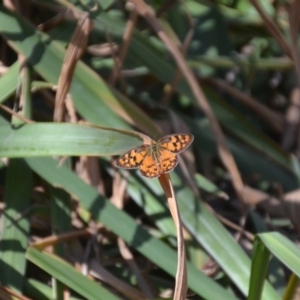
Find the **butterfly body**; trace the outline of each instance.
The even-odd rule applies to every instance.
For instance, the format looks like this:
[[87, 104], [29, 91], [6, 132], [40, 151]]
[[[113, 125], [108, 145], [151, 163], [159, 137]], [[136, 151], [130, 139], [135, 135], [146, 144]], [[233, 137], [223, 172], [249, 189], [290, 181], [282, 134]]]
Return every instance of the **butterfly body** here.
[[152, 140], [150, 144], [143, 145], [133, 148], [117, 159], [116, 164], [117, 167], [128, 169], [134, 169], [139, 168], [140, 173], [144, 176], [150, 178], [154, 178], [159, 176], [164, 173], [170, 172], [175, 168], [178, 163], [178, 158], [177, 154], [181, 152], [187, 148], [192, 142], [194, 138], [192, 134], [176, 134], [172, 135], [168, 135], [161, 138], [157, 141]]

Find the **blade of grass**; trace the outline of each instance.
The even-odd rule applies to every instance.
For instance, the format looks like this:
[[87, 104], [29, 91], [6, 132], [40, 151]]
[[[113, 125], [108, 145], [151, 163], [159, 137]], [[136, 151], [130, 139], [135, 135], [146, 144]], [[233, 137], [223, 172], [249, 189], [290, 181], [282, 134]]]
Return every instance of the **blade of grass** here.
[[[29, 279], [25, 279], [24, 284], [24, 290], [25, 294], [32, 298], [32, 299], [47, 300], [51, 299], [53, 295], [52, 292], [52, 288], [47, 285], [40, 282], [34, 279], [30, 278]], [[68, 300], [79, 300], [79, 298], [70, 296]]]
[[5, 185], [5, 192], [4, 197], [5, 209], [2, 216], [2, 230], [0, 247], [1, 253], [0, 267], [1, 271], [0, 274], [1, 284], [22, 293], [23, 283], [26, 265], [25, 254], [28, 241], [30, 223], [29, 225], [28, 210], [31, 199], [31, 170], [22, 159], [17, 159], [15, 160], [11, 160], [7, 169]]
[[[258, 247], [262, 248], [261, 249], [265, 248], [268, 250], [260, 250], [260, 252], [267, 251], [273, 255], [277, 258], [291, 270], [293, 274], [287, 287], [283, 299], [291, 299], [295, 296], [296, 286], [299, 281], [300, 273], [300, 251], [298, 247], [284, 236], [277, 232], [271, 232], [267, 233], [263, 233], [256, 236]], [[295, 275], [299, 278], [295, 278], [294, 276]], [[259, 258], [254, 257], [255, 260]]]
[[249, 287], [248, 300], [256, 300], [261, 299], [261, 296], [263, 289], [264, 284], [268, 269], [269, 262], [270, 252], [263, 244], [260, 240], [256, 239], [254, 243], [254, 247], [253, 251], [252, 260], [251, 272], [250, 283]]
[[0, 117], [0, 157], [15, 157], [65, 155], [115, 155], [120, 154], [138, 145], [142, 144], [142, 140], [138, 136], [127, 132], [124, 136], [124, 131], [120, 131], [112, 129], [98, 127], [89, 125], [61, 123], [43, 123], [27, 124], [17, 129], [13, 128]]
[[[50, 186], [49, 190], [50, 194], [49, 201], [50, 199], [50, 210], [52, 234], [56, 235], [62, 233], [71, 231], [71, 210], [72, 208], [70, 195], [63, 190], [58, 188], [54, 188]], [[55, 278], [52, 278], [53, 295], [57, 299], [62, 299], [66, 288], [64, 284], [63, 284]], [[62, 258], [66, 259], [67, 257], [66, 249], [63, 244], [55, 244], [54, 247], [54, 254]]]
[[269, 250], [276, 257], [283, 263], [293, 272], [300, 278], [300, 251], [298, 247], [283, 235], [277, 232], [271, 232], [267, 233], [258, 234], [257, 236], [261, 241]]
[[6, 73], [1, 76], [0, 81], [0, 88], [1, 92], [0, 97], [0, 103], [4, 102], [9, 96], [13, 94], [13, 92], [17, 89], [18, 83], [19, 70], [19, 66], [18, 62], [15, 62], [6, 72]]
[[[17, 291], [22, 294], [24, 281], [26, 270], [26, 264], [25, 253], [29, 237], [30, 227], [29, 216], [28, 216], [31, 199], [32, 173], [30, 169], [23, 159], [9, 160], [8, 170], [6, 174], [4, 198], [5, 209], [2, 216], [2, 228], [0, 250], [0, 278], [1, 284]], [[20, 64], [23, 64], [21, 80], [20, 96], [18, 100], [21, 104], [20, 114], [29, 119], [31, 115], [30, 75], [30, 71], [24, 62], [24, 58], [19, 58]], [[23, 123], [18, 119], [12, 117], [12, 126], [19, 126]]]
[[119, 298], [114, 295], [104, 288], [90, 279], [84, 276], [62, 260], [57, 257], [56, 256], [41, 252], [33, 248], [29, 247], [26, 253], [27, 259], [38, 266], [46, 272], [60, 281], [70, 288], [88, 299], [98, 299], [100, 294], [103, 299], [112, 300], [118, 300]]

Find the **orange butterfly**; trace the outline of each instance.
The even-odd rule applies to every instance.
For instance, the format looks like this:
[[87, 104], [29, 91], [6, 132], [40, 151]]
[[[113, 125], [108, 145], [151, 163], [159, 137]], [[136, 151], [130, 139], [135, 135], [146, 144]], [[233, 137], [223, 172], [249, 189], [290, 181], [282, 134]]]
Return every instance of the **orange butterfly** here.
[[133, 169], [139, 168], [140, 174], [148, 178], [154, 178], [159, 176], [164, 173], [170, 172], [175, 168], [178, 163], [178, 158], [177, 154], [181, 153], [183, 151], [193, 142], [194, 138], [193, 134], [171, 134], [173, 135], [168, 135], [161, 138], [157, 141], [152, 140], [150, 145], [144, 145], [138, 146], [130, 150], [118, 158], [115, 164], [118, 168]]

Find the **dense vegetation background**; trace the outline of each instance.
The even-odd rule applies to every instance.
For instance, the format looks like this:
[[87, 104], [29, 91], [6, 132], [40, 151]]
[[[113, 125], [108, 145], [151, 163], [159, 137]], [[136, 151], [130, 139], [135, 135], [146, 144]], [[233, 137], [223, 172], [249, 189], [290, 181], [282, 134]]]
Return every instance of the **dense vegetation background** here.
[[138, 172], [117, 170], [112, 162], [115, 157], [142, 143], [140, 135], [129, 132], [138, 131], [157, 139], [164, 135], [179, 132], [191, 132], [195, 138], [192, 146], [182, 154], [177, 170], [170, 174], [183, 224], [187, 259], [188, 299], [296, 299], [300, 265], [297, 245], [299, 240], [299, 179], [300, 70], [298, 44], [300, 1], [221, 0], [217, 1], [168, 1], [128, 2], [108, 0], [80, 1], [5, 1], [0, 5], [1, 61], [0, 94], [0, 191], [2, 211], [1, 223], [0, 264], [0, 299], [13, 295], [18, 299], [139, 299], [173, 299], [177, 264], [177, 236], [175, 226], [159, 181], [142, 177]]

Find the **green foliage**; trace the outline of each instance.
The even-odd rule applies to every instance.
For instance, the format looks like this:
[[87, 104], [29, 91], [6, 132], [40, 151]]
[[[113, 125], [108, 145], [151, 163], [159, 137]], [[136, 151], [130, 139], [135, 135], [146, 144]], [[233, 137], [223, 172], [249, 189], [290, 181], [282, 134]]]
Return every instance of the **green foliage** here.
[[[232, 178], [217, 152], [218, 139], [183, 74], [178, 72], [178, 65], [148, 22], [140, 16], [134, 25], [124, 60], [117, 82], [112, 86], [111, 75], [122, 50], [107, 57], [86, 52], [77, 63], [72, 76], [64, 123], [53, 122], [55, 102], [53, 91], [59, 82], [68, 46], [79, 22], [66, 17], [46, 32], [37, 29], [34, 24], [47, 22], [57, 11], [57, 1], [40, 1], [32, 3], [32, 15], [27, 16], [15, 13], [0, 4], [0, 33], [10, 47], [4, 64], [13, 63], [0, 78], [0, 103], [15, 110], [21, 118], [0, 110], [0, 181], [4, 208], [1, 220], [0, 281], [2, 285], [34, 299], [60, 299], [68, 288], [72, 299], [121, 299], [158, 298], [169, 288], [174, 288], [177, 264], [175, 227], [163, 192], [156, 179], [150, 180], [133, 171], [116, 170], [110, 158], [142, 143], [142, 138], [129, 130], [137, 130], [156, 138], [160, 135], [176, 132], [191, 132], [195, 137], [193, 147], [171, 176], [186, 234], [188, 287], [193, 299], [280, 299], [285, 289], [284, 299], [292, 299], [299, 274], [298, 250], [290, 240], [300, 226], [289, 212], [298, 208], [289, 202], [282, 206], [278, 189], [285, 193], [296, 189], [299, 184], [298, 159], [289, 155], [299, 153], [296, 126], [284, 129], [285, 113], [293, 109], [292, 91], [297, 87], [293, 58], [287, 56], [277, 38], [249, 1], [216, 1], [212, 3], [191, 0], [167, 5], [159, 1], [149, 2], [165, 32], [173, 41], [182, 46], [189, 32], [193, 30], [187, 49], [182, 51], [221, 126], [245, 184], [265, 197], [258, 198], [252, 193], [244, 191], [246, 205], [237, 197], [232, 187]], [[98, 0], [89, 7], [85, 1], [61, 2], [60, 10], [70, 8], [77, 13], [86, 12], [94, 24], [89, 34], [88, 46], [107, 43], [107, 49], [113, 52], [113, 42], [124, 48], [123, 34], [129, 20], [135, 17], [119, 2]], [[266, 1], [263, 9], [276, 24], [286, 40], [290, 29], [284, 12]], [[51, 235], [58, 239], [47, 244], [54, 247], [52, 255], [28, 244]], [[87, 265], [102, 284], [81, 274], [67, 262]], [[289, 282], [281, 270], [283, 266], [278, 262], [268, 271], [270, 253], [283, 263], [292, 275]], [[118, 239], [124, 240], [133, 254], [134, 265], [126, 260]], [[253, 241], [249, 232], [257, 235], [251, 260], [248, 254], [252, 251]], [[93, 268], [100, 264], [112, 278]], [[259, 234], [261, 230], [267, 231], [280, 230], [282, 234], [271, 233]], [[15, 55], [26, 58], [26, 63], [20, 64]], [[284, 220], [283, 225], [276, 223], [278, 216]], [[219, 269], [211, 267], [211, 259], [218, 265]], [[122, 290], [118, 279], [128, 288]], [[274, 283], [272, 276], [277, 278], [280, 286]], [[47, 285], [50, 277], [52, 281], [51, 290]], [[238, 243], [234, 234], [241, 235]]]

